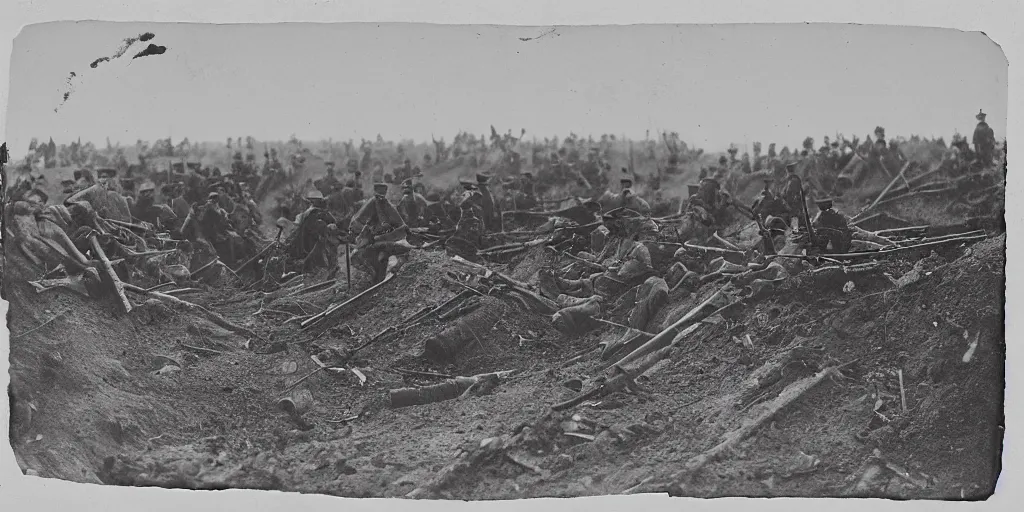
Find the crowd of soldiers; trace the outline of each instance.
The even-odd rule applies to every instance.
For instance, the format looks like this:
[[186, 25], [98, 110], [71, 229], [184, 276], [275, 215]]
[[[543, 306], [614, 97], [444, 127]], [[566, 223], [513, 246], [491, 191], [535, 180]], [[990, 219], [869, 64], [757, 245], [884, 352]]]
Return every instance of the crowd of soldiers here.
[[[306, 182], [300, 203], [280, 206], [276, 211], [279, 242], [284, 229], [292, 228], [283, 244], [285, 256], [305, 271], [321, 268], [336, 272], [341, 244], [356, 246], [350, 261], [380, 281], [399, 257], [428, 240], [470, 261], [479, 261], [481, 252], [508, 241], [506, 237], [531, 219], [547, 220], [534, 232], [551, 234], [550, 247], [567, 250], [589, 270], [600, 269], [599, 273], [547, 277], [548, 290], [593, 295], [600, 290], [617, 289], [650, 273], [651, 256], [640, 240], [651, 239], [680, 243], [718, 231], [736, 210], [757, 224], [761, 238], [756, 251], [761, 256], [773, 255], [792, 241], [809, 253], [835, 253], [890, 246], [892, 242], [852, 225], [847, 217], [832, 207], [836, 178], [856, 157], [883, 168], [906, 160], [895, 140], [886, 141], [884, 130], [879, 126], [871, 143], [837, 137], [815, 150], [809, 137], [798, 154], [785, 148], [777, 155], [773, 143], [764, 156], [755, 142], [753, 160], [733, 147], [713, 166], [703, 169], [671, 215], [655, 218], [650, 203], [634, 191], [635, 177], [624, 167], [615, 188], [607, 155], [612, 138], [606, 137], [582, 159], [578, 150], [589, 142], [571, 136], [536, 169], [543, 177], [564, 176], [576, 161], [584, 164], [575, 177], [586, 182], [592, 194], [574, 199], [560, 211], [546, 211], [533, 172], [518, 172], [499, 180], [489, 171], [459, 181], [460, 189], [445, 191], [425, 187], [422, 172], [407, 158], [388, 175], [375, 168], [369, 197], [363, 192], [363, 172], [371, 165], [369, 148], [364, 142], [361, 160], [350, 159], [340, 172], [328, 161], [324, 177]], [[98, 220], [135, 228], [161, 239], [186, 241], [203, 247], [229, 266], [237, 266], [267, 245], [258, 201], [283, 183], [289, 175], [273, 150], [267, 152], [262, 170], [236, 152], [229, 172], [178, 163], [159, 189], [149, 178], [136, 187], [137, 177], [119, 180], [117, 169], [79, 170], [61, 185], [65, 197], [56, 203], [60, 226], [86, 225], [102, 228]], [[27, 234], [23, 245], [36, 263], [46, 260], [40, 253], [84, 263], [83, 246], [69, 227], [57, 249], [45, 241], [51, 227], [29, 229], [27, 220], [53, 218], [46, 194], [34, 185], [38, 173], [9, 188], [8, 207]], [[954, 157], [990, 163], [995, 157], [995, 138], [980, 112], [972, 149], [959, 137], [953, 144]], [[749, 207], [734, 198], [755, 178], [762, 182], [763, 188]], [[697, 271], [683, 256], [669, 274], [689, 283]], [[492, 127], [492, 146], [513, 153], [517, 137], [499, 137]], [[813, 191], [818, 212], [812, 218], [808, 208], [807, 192]], [[290, 170], [302, 167], [305, 157], [293, 155]]]

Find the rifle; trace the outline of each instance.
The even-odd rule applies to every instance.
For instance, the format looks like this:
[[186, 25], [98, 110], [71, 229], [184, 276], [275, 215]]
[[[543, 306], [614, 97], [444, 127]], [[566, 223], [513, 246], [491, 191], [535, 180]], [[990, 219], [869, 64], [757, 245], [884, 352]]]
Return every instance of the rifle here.
[[346, 274], [346, 281], [348, 290], [351, 290], [351, 278], [350, 255], [350, 246], [348, 238], [344, 239], [345, 245], [345, 252]]

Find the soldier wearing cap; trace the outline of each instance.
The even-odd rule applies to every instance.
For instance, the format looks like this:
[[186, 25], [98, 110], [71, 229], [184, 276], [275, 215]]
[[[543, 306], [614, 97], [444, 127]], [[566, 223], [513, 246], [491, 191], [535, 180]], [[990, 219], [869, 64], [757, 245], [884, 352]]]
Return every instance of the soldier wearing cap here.
[[344, 218], [354, 213], [359, 202], [363, 199], [362, 192], [357, 186], [357, 182], [354, 180], [349, 180], [341, 190], [340, 193], [342, 209], [341, 210], [341, 216]]
[[334, 183], [338, 182], [337, 181], [333, 174], [333, 170], [332, 166], [327, 166], [326, 173], [324, 176], [316, 179], [312, 182], [314, 188], [321, 192], [326, 197], [330, 192]]
[[713, 215], [717, 212], [720, 206], [720, 200], [719, 193], [722, 187], [717, 179], [709, 177], [702, 177], [699, 182], [697, 196], [701, 204]]
[[423, 223], [423, 217], [426, 211], [427, 203], [426, 199], [414, 190], [413, 181], [410, 177], [402, 183], [402, 191], [403, 195], [399, 202], [397, 209], [408, 227], [420, 227]]
[[630, 215], [626, 209], [620, 207], [609, 211], [604, 217], [605, 225], [610, 229], [610, 234], [614, 239], [612, 256], [603, 261], [604, 272], [594, 273], [580, 279], [564, 279], [557, 276], [549, 269], [542, 270], [541, 280], [553, 284], [544, 288], [553, 288], [549, 293], [557, 292], [576, 297], [590, 297], [594, 295], [610, 298], [618, 295], [641, 282], [654, 273], [649, 250], [639, 239], [641, 235], [657, 229], [655, 224], [649, 219]]
[[749, 154], [745, 152], [741, 157], [739, 165], [740, 170], [744, 175], [748, 175], [753, 172], [751, 158]]
[[374, 194], [360, 209], [350, 221], [349, 230], [356, 239], [356, 251], [353, 257], [359, 264], [371, 271], [375, 282], [384, 279], [389, 257], [407, 253], [410, 248], [396, 243], [405, 238], [407, 227], [401, 216], [393, 205], [387, 200], [388, 185], [384, 183], [375, 183], [373, 187]]
[[225, 183], [218, 181], [208, 186], [208, 189], [218, 192], [218, 204], [226, 213], [230, 214], [234, 208], [234, 203], [230, 195], [226, 191]]
[[48, 195], [42, 189], [34, 188], [30, 190], [23, 196], [25, 201], [36, 204], [40, 206], [45, 206], [49, 199]]
[[139, 186], [138, 198], [130, 203], [131, 212], [133, 217], [154, 226], [160, 226], [160, 210], [156, 208], [155, 193], [155, 188], [153, 183], [148, 181]]
[[110, 220], [115, 220], [123, 222], [131, 222], [131, 214], [130, 207], [125, 197], [121, 195], [119, 183], [116, 178], [117, 170], [110, 168], [102, 168], [97, 171], [98, 179], [96, 183], [72, 195], [65, 200], [66, 207], [78, 202], [87, 202], [99, 217]]
[[325, 266], [333, 270], [336, 266], [337, 256], [336, 251], [337, 243], [335, 239], [337, 222], [333, 215], [327, 211], [327, 203], [321, 191], [315, 189], [306, 193], [304, 198], [309, 205], [307, 209], [298, 215], [295, 220], [296, 228], [287, 243], [289, 257], [303, 260], [302, 268], [304, 272], [319, 266]]
[[73, 176], [75, 183], [75, 191], [81, 191], [95, 184], [96, 181], [92, 173], [89, 169], [81, 169], [73, 171]]
[[632, 178], [624, 178], [619, 181], [622, 188], [621, 193], [621, 205], [637, 212], [645, 216], [650, 214], [651, 210], [649, 203], [634, 192], [632, 188], [634, 184]]
[[452, 226], [452, 220], [446, 208], [446, 205], [439, 193], [435, 192], [431, 192], [425, 196], [427, 203], [424, 213], [424, 221], [430, 228], [432, 233]]
[[857, 251], [890, 247], [894, 245], [891, 240], [853, 225], [852, 226], [848, 217], [833, 208], [833, 198], [825, 197], [814, 201], [819, 210], [812, 222], [816, 239], [813, 245], [820, 251], [828, 253], [845, 253], [853, 250]]
[[[210, 243], [226, 264], [232, 265], [236, 262], [235, 253], [236, 246], [241, 242], [240, 236], [232, 230], [231, 223], [227, 213], [219, 205], [220, 194], [216, 190], [208, 193], [206, 203], [187, 218], [182, 228], [189, 238], [195, 241], [196, 237], [201, 238]], [[198, 226], [197, 232], [193, 232], [189, 227], [194, 222]]]
[[500, 210], [496, 204], [489, 188], [490, 176], [479, 172], [476, 176], [476, 189], [480, 196], [479, 202], [482, 212], [482, 219], [484, 226], [485, 232], [493, 232], [501, 230], [500, 215]]
[[46, 207], [48, 197], [46, 193], [36, 188], [31, 188], [19, 197], [14, 197], [4, 206], [5, 227], [12, 235], [7, 241], [6, 249], [18, 248], [30, 262], [45, 271], [62, 262], [68, 270], [92, 272], [92, 278], [99, 278], [94, 270], [88, 267], [89, 261], [75, 246], [60, 225], [60, 219], [54, 220], [53, 214], [59, 215], [58, 208]]
[[701, 184], [687, 184], [688, 196], [685, 201], [681, 202], [678, 213], [688, 215], [694, 218], [702, 224], [706, 225], [710, 225], [714, 223], [714, 219], [711, 214], [709, 206], [704, 203], [701, 194]]
[[522, 172], [520, 176], [519, 185], [519, 192], [516, 198], [516, 208], [522, 210], [528, 210], [533, 208], [537, 205], [536, 190], [535, 185], [532, 172]]
[[65, 197], [70, 197], [75, 191], [75, 180], [71, 179], [65, 179], [61, 181], [62, 193], [65, 194]]
[[[732, 172], [733, 162], [735, 162], [734, 154], [730, 152], [730, 159], [722, 155], [719, 159], [719, 165], [714, 170], [712, 177], [721, 185], [730, 183], [732, 176]], [[730, 148], [731, 150], [735, 148]]]
[[449, 240], [446, 246], [450, 245], [454, 252], [467, 259], [474, 261], [478, 259], [476, 253], [483, 245], [484, 223], [477, 215], [476, 206], [481, 199], [479, 192], [469, 192], [461, 201], [459, 205], [460, 217], [455, 227], [454, 240]]
[[770, 216], [780, 217], [787, 221], [790, 218], [788, 206], [782, 201], [770, 190], [774, 180], [769, 177], [764, 180], [764, 188], [751, 205], [751, 210], [760, 222], [766, 222], [766, 218]]
[[113, 180], [116, 180], [118, 173], [116, 169], [110, 168], [102, 168], [97, 170], [97, 174], [98, 182], [103, 183], [109, 183]]
[[768, 215], [762, 220], [758, 221], [759, 234], [761, 238], [761, 250], [763, 255], [772, 255], [777, 254], [777, 250], [776, 237], [784, 235], [787, 229], [788, 225], [785, 219], [776, 216]]
[[344, 187], [342, 183], [338, 182], [333, 185], [325, 198], [327, 210], [338, 220], [342, 219], [347, 216], [344, 194]]
[[183, 182], [177, 182], [171, 185], [171, 197], [169, 204], [172, 210], [178, 219], [184, 219], [191, 213], [192, 208], [188, 200], [184, 198], [185, 186]]
[[583, 203], [582, 207], [585, 209], [586, 214], [582, 214], [575, 220], [581, 225], [597, 224], [590, 233], [589, 242], [591, 254], [600, 254], [604, 249], [612, 232], [604, 223], [604, 218], [602, 214], [602, 204], [597, 201], [590, 200]]
[[996, 144], [994, 132], [985, 120], [987, 115], [980, 110], [976, 117], [978, 123], [974, 131], [972, 142], [974, 150], [978, 157], [984, 165], [988, 165], [992, 163], [995, 156], [995, 150]]
[[314, 189], [306, 193], [303, 198], [309, 205], [306, 210], [297, 215], [294, 222], [297, 225], [301, 224], [305, 219], [317, 212], [324, 211], [326, 208], [326, 201], [322, 192], [318, 190]]
[[852, 243], [851, 231], [848, 219], [844, 215], [833, 209], [833, 200], [828, 197], [813, 200], [819, 211], [811, 222], [817, 239], [812, 242], [818, 250], [828, 253], [845, 253], [849, 251]]
[[805, 204], [803, 198], [803, 189], [802, 181], [796, 173], [797, 162], [792, 162], [786, 165], [786, 176], [782, 193], [782, 199], [788, 208], [792, 215], [796, 216], [798, 220], [798, 227], [805, 230], [803, 215]]

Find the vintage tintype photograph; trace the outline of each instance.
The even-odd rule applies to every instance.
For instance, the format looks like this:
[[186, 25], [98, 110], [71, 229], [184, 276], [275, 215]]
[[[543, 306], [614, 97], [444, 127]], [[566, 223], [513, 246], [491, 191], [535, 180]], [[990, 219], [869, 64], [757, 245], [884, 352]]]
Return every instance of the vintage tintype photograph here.
[[890, 26], [824, 24], [531, 27], [465, 25], [304, 23], [249, 25], [60, 22], [24, 27], [13, 43], [3, 184], [3, 298], [9, 302], [11, 445], [24, 474], [84, 483], [190, 489], [261, 489], [355, 497], [485, 500], [651, 493], [696, 497], [775, 496], [977, 500], [991, 496], [1000, 473], [1003, 436], [1007, 62], [999, 46], [981, 32]]

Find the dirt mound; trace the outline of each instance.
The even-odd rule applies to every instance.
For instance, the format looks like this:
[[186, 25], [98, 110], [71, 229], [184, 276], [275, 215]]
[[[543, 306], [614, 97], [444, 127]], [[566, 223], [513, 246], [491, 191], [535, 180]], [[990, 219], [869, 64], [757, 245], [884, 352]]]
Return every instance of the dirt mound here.
[[[428, 487], [436, 498], [485, 499], [588, 495], [654, 490], [698, 496], [742, 495], [839, 496], [870, 493], [897, 497], [980, 498], [991, 494], [999, 468], [1002, 416], [1004, 235], [969, 246], [950, 245], [936, 252], [883, 261], [869, 272], [819, 271], [791, 278], [766, 298], [745, 300], [734, 315], [709, 317], [670, 359], [638, 379], [639, 389], [602, 396], [562, 413], [549, 410], [601, 375], [609, 364], [589, 349], [622, 336], [621, 328], [609, 327], [567, 340], [544, 318], [501, 295], [459, 298], [467, 292], [448, 272], [456, 268], [442, 252], [413, 251], [394, 279], [342, 309], [335, 324], [316, 337], [291, 320], [345, 301], [371, 285], [365, 275], [354, 270], [351, 290], [342, 277], [336, 285], [307, 294], [298, 291], [325, 278], [314, 275], [270, 295], [220, 286], [188, 298], [260, 334], [259, 340], [233, 335], [186, 312], [147, 302], [127, 316], [110, 300], [85, 299], [64, 290], [39, 294], [11, 277], [34, 275], [19, 257], [8, 254], [4, 295], [11, 303], [13, 415], [12, 444], [22, 466], [45, 476], [81, 481], [196, 488], [248, 487], [355, 496], [403, 496]], [[390, 389], [438, 384], [448, 377], [518, 369], [490, 393], [394, 410], [387, 401]], [[679, 472], [806, 379], [839, 367], [726, 453], [685, 474]], [[693, 293], [676, 290], [650, 326], [664, 326], [709, 297], [722, 283], [710, 283]], [[456, 472], [441, 471], [460, 461], [453, 454], [479, 452], [483, 440], [514, 435], [517, 443]], [[496, 269], [523, 281], [533, 280], [545, 257], [536, 249]], [[311, 398], [300, 422], [279, 409], [279, 399], [307, 394]], [[424, 357], [428, 339], [455, 340], [456, 349], [440, 358]], [[467, 308], [460, 314], [424, 314], [455, 298]], [[348, 360], [331, 358], [366, 345]], [[319, 369], [317, 361], [345, 369]]]
[[[297, 388], [311, 391], [315, 403], [304, 418], [315, 427], [302, 432], [277, 406], [278, 398], [289, 395], [289, 385], [316, 367], [309, 356], [325, 349], [348, 350], [419, 310], [441, 304], [463, 290], [446, 288], [442, 277], [449, 260], [443, 253], [415, 252], [393, 281], [381, 288], [381, 296], [354, 303], [337, 325], [311, 344], [295, 324], [281, 325], [290, 314], [273, 308], [289, 303], [310, 313], [346, 299], [367, 286], [366, 276], [354, 271], [353, 292], [342, 283], [330, 290], [274, 301], [255, 293], [213, 289], [190, 299], [214, 309], [230, 320], [267, 335], [267, 340], [241, 339], [189, 314], [146, 303], [129, 315], [117, 314], [116, 303], [83, 298], [60, 290], [37, 295], [27, 283], [8, 282], [4, 295], [11, 303], [12, 379], [16, 405], [12, 443], [23, 467], [45, 476], [81, 481], [215, 488], [233, 486], [339, 492], [354, 496], [381, 495], [380, 473], [395, 481], [402, 475], [395, 468], [414, 468], [415, 464], [377, 466], [381, 451], [441, 461], [451, 449], [481, 429], [460, 423], [460, 416], [478, 413], [480, 400], [494, 400], [489, 430], [507, 422], [508, 403], [491, 395], [463, 403], [461, 415], [444, 413], [456, 404], [439, 404], [398, 411], [389, 410], [387, 389], [440, 382], [434, 374], [465, 375], [501, 370], [534, 370], [550, 366], [576, 347], [564, 345], [556, 333], [533, 315], [492, 297], [480, 308], [498, 320], [477, 329], [476, 340], [442, 364], [420, 358], [425, 340], [442, 332], [453, 322], [429, 320], [372, 345], [344, 366], [358, 369], [367, 382], [361, 384], [354, 372], [318, 372]], [[351, 447], [353, 435], [369, 438], [365, 447], [347, 455], [363, 475], [338, 488], [334, 481], [345, 469], [318, 483], [309, 478], [311, 441]], [[405, 432], [424, 428], [423, 418], [430, 418], [424, 436], [439, 436], [424, 454]], [[7, 276], [32, 275], [17, 256], [8, 259]], [[223, 467], [238, 464], [255, 469], [228, 473]], [[55, 333], [76, 333], [73, 339], [57, 342]], [[528, 395], [517, 398], [525, 411]], [[189, 472], [196, 467], [204, 468], [201, 476]], [[51, 314], [62, 314], [42, 328]], [[296, 477], [283, 477], [280, 471], [295, 472]], [[261, 308], [275, 312], [252, 315]], [[397, 438], [378, 434], [392, 430]], [[505, 394], [504, 383], [495, 394]]]

